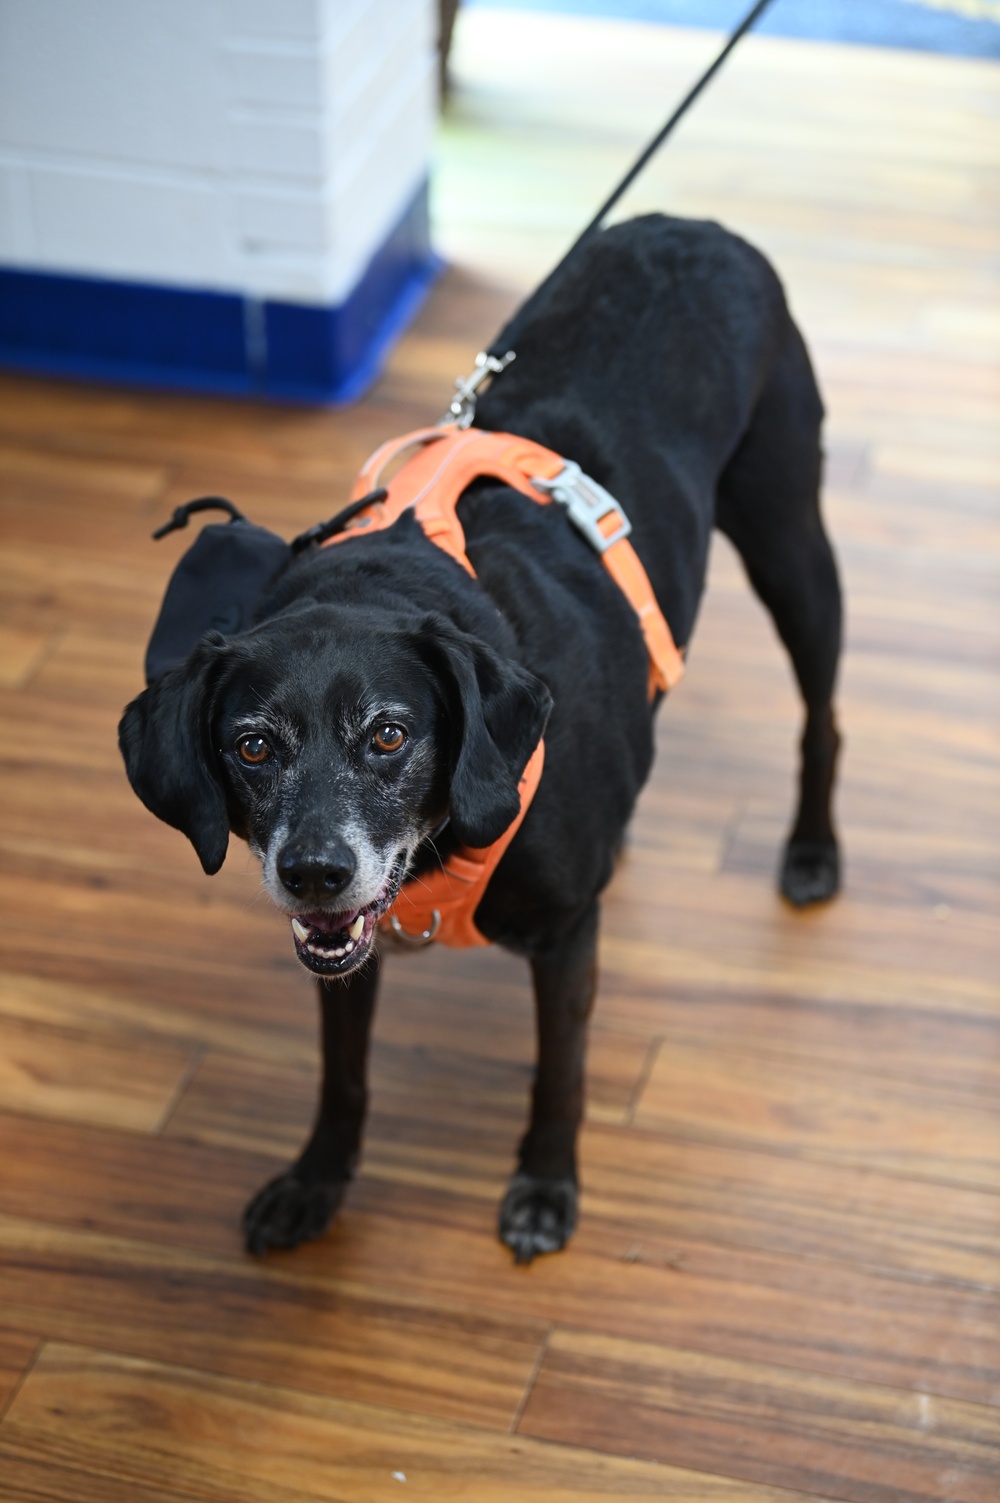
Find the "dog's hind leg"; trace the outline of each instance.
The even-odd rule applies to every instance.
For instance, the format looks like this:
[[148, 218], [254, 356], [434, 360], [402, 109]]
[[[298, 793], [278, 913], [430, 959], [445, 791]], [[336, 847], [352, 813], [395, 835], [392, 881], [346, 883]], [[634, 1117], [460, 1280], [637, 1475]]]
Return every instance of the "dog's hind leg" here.
[[313, 1133], [298, 1159], [290, 1168], [263, 1187], [246, 1208], [243, 1221], [247, 1250], [258, 1255], [270, 1248], [291, 1248], [322, 1233], [336, 1213], [358, 1160], [367, 1100], [367, 1054], [378, 983], [377, 961], [364, 965], [344, 981], [319, 981], [323, 1070], [319, 1107]]
[[535, 1255], [560, 1250], [575, 1229], [578, 1191], [576, 1142], [584, 1105], [584, 1073], [587, 1027], [596, 989], [597, 900], [563, 942], [531, 960], [535, 994], [538, 1054], [529, 1127], [521, 1143], [518, 1165], [499, 1210], [499, 1236], [514, 1252], [518, 1263], [529, 1263]]
[[784, 348], [762, 393], [748, 431], [724, 471], [718, 487], [716, 522], [738, 549], [754, 589], [769, 610], [790, 657], [805, 706], [797, 813], [784, 850], [779, 886], [787, 900], [800, 907], [832, 898], [840, 886], [840, 863], [831, 807], [839, 743], [832, 702], [841, 640], [841, 596], [835, 559], [822, 523], [819, 506], [822, 406], [805, 349], [795, 327], [788, 323]]

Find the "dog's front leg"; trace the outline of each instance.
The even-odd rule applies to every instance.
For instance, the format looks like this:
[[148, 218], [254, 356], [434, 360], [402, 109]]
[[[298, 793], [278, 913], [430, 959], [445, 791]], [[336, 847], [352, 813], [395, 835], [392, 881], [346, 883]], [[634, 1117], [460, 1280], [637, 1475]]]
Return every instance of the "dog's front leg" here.
[[297, 1161], [286, 1171], [267, 1184], [247, 1206], [243, 1221], [247, 1250], [258, 1255], [270, 1248], [291, 1248], [322, 1233], [336, 1212], [357, 1162], [367, 1102], [366, 1079], [368, 1044], [378, 985], [378, 964], [374, 960], [349, 976], [346, 981], [319, 982], [323, 1068], [323, 1077], [317, 1118], [313, 1133]]
[[584, 1074], [587, 1026], [596, 990], [597, 901], [564, 941], [532, 960], [537, 1022], [538, 1056], [529, 1128], [520, 1146], [518, 1166], [499, 1210], [499, 1238], [514, 1251], [518, 1263], [529, 1263], [535, 1255], [560, 1250], [575, 1229], [577, 1206], [576, 1139], [584, 1108]]

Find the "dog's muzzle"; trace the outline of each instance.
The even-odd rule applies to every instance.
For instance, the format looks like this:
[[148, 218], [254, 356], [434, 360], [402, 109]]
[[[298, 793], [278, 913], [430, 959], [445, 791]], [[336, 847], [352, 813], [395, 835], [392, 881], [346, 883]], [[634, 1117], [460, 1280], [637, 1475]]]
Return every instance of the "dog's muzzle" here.
[[304, 966], [319, 977], [345, 976], [361, 965], [371, 951], [376, 931], [381, 917], [392, 905], [398, 893], [403, 868], [401, 862], [393, 871], [382, 890], [374, 901], [364, 907], [336, 913], [321, 911], [304, 912], [290, 916], [297, 957]]

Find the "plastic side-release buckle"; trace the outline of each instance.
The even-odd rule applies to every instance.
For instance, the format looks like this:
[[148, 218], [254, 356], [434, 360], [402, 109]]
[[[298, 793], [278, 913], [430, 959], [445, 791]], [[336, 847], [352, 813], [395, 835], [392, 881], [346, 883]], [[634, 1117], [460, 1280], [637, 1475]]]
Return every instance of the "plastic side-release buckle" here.
[[607, 490], [581, 470], [575, 461], [565, 461], [563, 470], [553, 478], [531, 477], [531, 484], [566, 508], [570, 519], [598, 554], [603, 554], [614, 544], [629, 536], [632, 530], [631, 525], [621, 506]]

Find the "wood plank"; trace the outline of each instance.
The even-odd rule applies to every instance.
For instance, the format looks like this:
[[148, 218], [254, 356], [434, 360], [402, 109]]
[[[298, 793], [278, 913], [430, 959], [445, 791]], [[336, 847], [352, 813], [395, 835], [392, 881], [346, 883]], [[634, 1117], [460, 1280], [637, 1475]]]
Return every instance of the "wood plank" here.
[[116, 717], [143, 686], [145, 642], [137, 639], [133, 632], [112, 635], [106, 627], [99, 629], [78, 622], [73, 630], [68, 630], [60, 636], [31, 680], [32, 694], [56, 701], [65, 706], [78, 704], [107, 706]]
[[[477, 1298], [485, 1309], [549, 1318], [562, 1327], [683, 1346], [688, 1350], [782, 1365], [849, 1379], [995, 1404], [1000, 1373], [1000, 1330], [995, 1292], [922, 1279], [917, 1298], [913, 1281], [878, 1270], [783, 1252], [689, 1241], [683, 1227], [627, 1228], [614, 1219], [585, 1214], [569, 1255], [537, 1266], [526, 1277], [488, 1238], [486, 1218], [455, 1196], [364, 1180], [356, 1186], [329, 1249], [307, 1249], [302, 1257], [312, 1274], [367, 1287], [406, 1290], [428, 1300]], [[392, 1257], [394, 1224], [407, 1227], [408, 1254], [404, 1261]]]
[[[11, 447], [23, 448], [27, 442], [47, 452], [60, 449], [95, 460], [146, 466], [159, 463], [191, 465], [209, 484], [223, 452], [229, 474], [237, 467], [242, 473], [330, 486], [335, 510], [341, 495], [345, 465], [353, 475], [388, 432], [406, 431], [405, 417], [415, 419], [409, 426], [419, 426], [440, 416], [434, 393], [425, 393], [419, 411], [379, 390], [350, 411], [241, 401], [111, 388], [0, 374], [0, 437]], [[158, 502], [150, 491], [149, 504], [158, 515]], [[444, 397], [450, 400], [450, 377]]]
[[[185, 877], [174, 892], [165, 880], [155, 919], [149, 910], [151, 882], [129, 880], [129, 873], [101, 871], [90, 880], [79, 876], [72, 885], [54, 886], [50, 875], [40, 876], [36, 862], [34, 874], [12, 876], [0, 872], [0, 902], [5, 910], [0, 929], [10, 969], [31, 972], [58, 968], [48, 936], [38, 931], [35, 915], [45, 911], [58, 930], [61, 944], [79, 966], [116, 956], [134, 975], [137, 988], [144, 970], [178, 974], [178, 940], [183, 941], [188, 956], [206, 973], [228, 978], [234, 989], [255, 964], [278, 971], [275, 985], [290, 990], [300, 981], [296, 974], [285, 923], [260, 901], [259, 880], [247, 880], [236, 906], [231, 905], [224, 882], [210, 888], [198, 871], [192, 873], [202, 891], [191, 894]], [[254, 900], [261, 904], [256, 912], [249, 910]], [[153, 879], [149, 866], [143, 875]]]
[[[167, 1135], [264, 1152], [298, 1153], [312, 1122], [319, 1081], [319, 1052], [310, 1064], [297, 1068], [211, 1052], [204, 1056], [167, 1125]], [[530, 1032], [524, 1030], [518, 1059], [497, 1059], [483, 1049], [475, 1053], [388, 1043], [380, 1027], [373, 1046], [369, 1078], [371, 1094], [379, 1112], [389, 1117], [409, 1113], [454, 1124], [457, 1131], [469, 1117], [496, 1123], [498, 1132], [512, 1135], [527, 1119], [532, 1073]], [[624, 1124], [630, 1116], [633, 1097], [643, 1077], [649, 1051], [644, 1039], [595, 1029], [589, 1054], [587, 1118], [591, 1121]]]
[[0, 1328], [0, 1421], [18, 1387], [25, 1377], [37, 1355], [40, 1343], [31, 1333]]
[[875, 449], [873, 460], [876, 469], [885, 474], [906, 480], [919, 479], [926, 483], [928, 479], [946, 478], [950, 483], [987, 485], [994, 489], [1000, 485], [1000, 452], [995, 442], [995, 429], [991, 436], [994, 440], [988, 452], [956, 455], [953, 447], [936, 446], [911, 442], [896, 445], [886, 444]]
[[32, 680], [37, 669], [58, 641], [57, 633], [42, 631], [28, 631], [12, 626], [0, 625], [0, 688], [19, 689]]
[[761, 881], [728, 875], [706, 881], [692, 873], [685, 884], [677, 882], [662, 897], [672, 913], [669, 931], [635, 884], [609, 895], [601, 947], [601, 970], [614, 986], [658, 974], [681, 986], [718, 986], [722, 991], [740, 985], [774, 994], [813, 994], [828, 1000], [839, 996], [850, 1002], [889, 1006], [902, 999], [906, 1006], [938, 1011], [951, 997], [961, 1012], [993, 1019], [999, 1002], [995, 977], [995, 925], [988, 916], [954, 910], [943, 938], [924, 905], [909, 912], [888, 906], [867, 908], [854, 903], [848, 887], [834, 911], [800, 914], [790, 913]]
[[[668, 1224], [687, 1237], [927, 1275], [1000, 1286], [1000, 1266], [993, 1241], [1000, 1229], [1000, 1202], [989, 1191], [922, 1174], [915, 1178], [876, 1172], [866, 1163], [813, 1162], [805, 1152], [757, 1152], [734, 1131], [727, 1136], [716, 1127], [695, 1137], [667, 1137], [592, 1122], [582, 1135], [583, 1214], [612, 1218], [632, 1240]], [[436, 1109], [408, 1094], [375, 1093], [366, 1136], [364, 1175], [436, 1190], [491, 1199], [501, 1194], [523, 1119], [523, 1104], [485, 1098], [463, 1114], [460, 1101], [445, 1098]], [[188, 1110], [182, 1103], [174, 1129], [206, 1142], [263, 1148], [269, 1139], [290, 1155], [300, 1146], [313, 1094], [306, 1080], [296, 1096], [279, 1077], [270, 1082], [256, 1069], [247, 1075], [245, 1094], [237, 1077], [210, 1071]]]
[[992, 1107], [1000, 1096], [1000, 1019], [967, 1015], [944, 1005], [939, 1011], [908, 1007], [902, 997], [885, 1006], [851, 1003], [842, 998], [771, 994], [748, 987], [724, 990], [711, 986], [662, 989], [652, 980], [609, 990], [604, 1007], [618, 1029], [634, 1028], [668, 1050], [675, 1044], [708, 1051], [721, 1040], [737, 1049], [761, 1049], [807, 1067], [820, 1060], [849, 1080], [856, 1069], [871, 1069], [880, 1063], [914, 1083], [926, 1083], [930, 1091], [948, 1089], [961, 1092], [964, 1100]]
[[0, 1019], [0, 1097], [6, 1110], [33, 1116], [55, 1117], [65, 1121], [97, 1124], [139, 1132], [155, 1132], [167, 1115], [196, 1057], [191, 1050], [83, 1029], [61, 1029]]
[[281, 1272], [281, 1258], [217, 1260], [88, 1232], [76, 1232], [0, 1217], [0, 1267], [6, 1320], [11, 1329], [44, 1330], [49, 1338], [192, 1367], [204, 1372], [292, 1387], [505, 1430], [512, 1422], [542, 1346], [548, 1324], [531, 1318], [497, 1317], [452, 1303], [435, 1308], [404, 1298], [362, 1294]]
[[[583, 1213], [613, 1216], [633, 1240], [665, 1218], [695, 1239], [803, 1253], [995, 1285], [998, 1275], [991, 1241], [997, 1231], [997, 1200], [974, 1190], [928, 1184], [833, 1164], [820, 1166], [779, 1155], [680, 1141], [594, 1124], [584, 1136], [582, 1158], [586, 1191]], [[375, 1099], [365, 1162], [366, 1174], [453, 1192], [469, 1192], [489, 1203], [500, 1193], [523, 1117], [523, 1104], [500, 1104], [491, 1111], [428, 1110], [426, 1100], [407, 1101], [405, 1093], [394, 1102]], [[255, 1089], [215, 1109], [219, 1137], [237, 1143], [245, 1122], [248, 1143], [262, 1143], [274, 1123], [274, 1153], [290, 1146], [314, 1098], [308, 1088], [297, 1104], [279, 1075], [269, 1089], [257, 1070], [249, 1078]], [[55, 1204], [66, 1188], [61, 1184], [29, 1205]], [[171, 1167], [168, 1174], [197, 1179], [195, 1162]], [[141, 1182], [150, 1172], [149, 1164], [128, 1169], [123, 1161], [123, 1172]], [[246, 1168], [245, 1193], [249, 1194], [261, 1169], [254, 1163]], [[112, 1141], [103, 1155], [109, 1168], [116, 1148]], [[297, 1112], [294, 1134], [288, 1126], [288, 1112]], [[166, 1142], [155, 1151], [167, 1155]], [[212, 1115], [211, 1101], [201, 1111]]]
[[57, 1460], [89, 1472], [130, 1479], [136, 1487], [189, 1487], [211, 1503], [237, 1495], [251, 1503], [301, 1503], [305, 1497], [357, 1503], [398, 1503], [404, 1485], [423, 1497], [455, 1499], [455, 1503], [508, 1503], [511, 1498], [559, 1503], [593, 1499], [613, 1503], [642, 1496], [672, 1503], [806, 1503], [801, 1495], [639, 1462], [600, 1457], [590, 1450], [538, 1444], [529, 1439], [495, 1435], [351, 1402], [330, 1403], [290, 1389], [221, 1381], [161, 1364], [136, 1362], [66, 1346], [49, 1346], [0, 1433], [0, 1455]]
[[[701, 1235], [710, 1224], [723, 1240], [780, 1250], [805, 1243], [829, 1258], [894, 1267], [904, 1240], [922, 1272], [994, 1282], [1000, 1275], [988, 1252], [989, 1227], [998, 1223], [990, 1196], [954, 1204], [961, 1223], [960, 1203], [984, 1230], [967, 1240], [953, 1220], [955, 1267], [935, 1228], [919, 1231], [923, 1215], [937, 1221], [935, 1183], [995, 1191], [995, 1168], [988, 1146], [998, 1138], [994, 1107], [964, 1105], [959, 1088], [853, 1070], [846, 1085], [842, 1063], [825, 1075], [796, 1056], [679, 1043], [663, 1047], [634, 1123], [646, 1131], [651, 1166], [663, 1155], [663, 1181], [650, 1167], [651, 1182], [641, 1191], [651, 1217], [672, 1218], [667, 1205], [683, 1204], [687, 1235]], [[486, 1090], [490, 1077], [457, 1060], [433, 1076], [439, 1087], [428, 1091], [417, 1077], [395, 1086], [375, 1072], [363, 1172], [404, 1183], [481, 1195], [498, 1195], [523, 1118], [523, 1088], [511, 1094]], [[315, 1070], [285, 1072], [212, 1057], [194, 1079], [167, 1131], [206, 1144], [296, 1155], [307, 1134], [316, 1086]], [[812, 1185], [821, 1199], [841, 1199], [858, 1214], [857, 1192], [871, 1183], [870, 1169], [883, 1171], [873, 1195], [909, 1223], [904, 1238], [886, 1238], [882, 1217], [860, 1213], [860, 1224], [814, 1243]], [[626, 1199], [614, 1195], [616, 1143], [625, 1175], [636, 1169], [636, 1141], [595, 1129], [585, 1134], [583, 1180], [605, 1211], [604, 1186], [611, 1187], [612, 1203], [631, 1225]], [[751, 1201], [760, 1208], [747, 1244], [743, 1217]], [[704, 1221], [692, 1209], [690, 1182], [696, 1176]], [[478, 1081], [473, 1115], [462, 1082]], [[908, 1102], [905, 1118], [893, 1124], [893, 1106]], [[856, 1165], [858, 1178], [839, 1176], [838, 1165]], [[763, 1060], [768, 1072], [754, 1077], [749, 1065]], [[732, 1157], [714, 1156], [713, 1145], [732, 1148]], [[817, 1163], [830, 1159], [829, 1173]]]
[[[954, 909], [988, 915], [996, 912], [1000, 880], [1000, 855], [989, 830], [942, 832], [893, 826], [889, 809], [880, 824], [874, 811], [871, 822], [852, 821], [849, 881], [852, 898], [866, 906], [889, 904], [922, 913], [932, 925], [948, 925]], [[785, 822], [772, 811], [747, 802], [732, 822], [720, 870], [768, 881], [774, 874], [775, 852], [780, 850], [786, 833]], [[947, 945], [947, 928], [939, 929], [942, 944]]]
[[[884, 1217], [848, 1215], [849, 1195], [836, 1199], [822, 1180], [816, 1188], [830, 1208], [798, 1206], [798, 1225], [773, 1193], [734, 1194], [720, 1184], [712, 1205], [704, 1156], [692, 1166], [692, 1180], [662, 1187], [665, 1213], [618, 1201], [604, 1211], [585, 1193], [582, 1221], [569, 1255], [522, 1270], [495, 1240], [495, 1209], [512, 1147], [498, 1142], [485, 1181], [472, 1178], [478, 1145], [435, 1177], [431, 1171], [456, 1134], [446, 1131], [425, 1156], [424, 1175], [361, 1172], [331, 1236], [281, 1263], [287, 1273], [379, 1300], [425, 1301], [430, 1308], [474, 1307], [501, 1319], [506, 1316], [663, 1340], [717, 1353], [808, 1366], [815, 1370], [991, 1402], [1000, 1387], [1000, 1324], [996, 1319], [996, 1290], [936, 1278], [929, 1257], [915, 1276], [885, 1248]], [[18, 1163], [5, 1177], [5, 1208], [14, 1215], [72, 1231], [88, 1231], [242, 1264], [238, 1226], [243, 1202], [276, 1166], [275, 1160], [176, 1141], [133, 1139], [124, 1144], [112, 1133], [38, 1123], [29, 1136], [15, 1119], [0, 1118], [0, 1156]], [[932, 1192], [897, 1234], [908, 1252], [929, 1218], [953, 1215], [956, 1207]], [[389, 1122], [389, 1134], [413, 1135], [412, 1122]], [[819, 1214], [813, 1238], [803, 1244], [804, 1229]], [[749, 1201], [758, 1215], [755, 1229], [744, 1208]], [[840, 1246], [833, 1234], [844, 1220]], [[693, 1205], [698, 1189], [707, 1205]]]
[[762, 1147], [807, 1158], [827, 1159], [923, 1178], [1000, 1190], [1000, 1096], [971, 1103], [962, 1089], [929, 1086], [928, 1080], [914, 1081], [893, 1068], [892, 1060], [855, 1061], [847, 1072], [841, 1063], [796, 1060], [726, 1041], [703, 1046], [666, 1041], [660, 1049], [638, 1103], [633, 1121], [639, 1128], [745, 1147]]
[[126, 462], [109, 458], [83, 459], [74, 452], [60, 454], [8, 441], [0, 444], [0, 469], [5, 477], [0, 516], [6, 539], [37, 537], [37, 507], [42, 502], [58, 529], [59, 540], [92, 549], [106, 546], [110, 538], [121, 533], [128, 519], [143, 515], [156, 500], [166, 477], [158, 464]]
[[635, 1133], [624, 1156], [617, 1128], [591, 1126], [584, 1131], [581, 1153], [585, 1171], [584, 1212], [612, 1218], [632, 1241], [641, 1242], [645, 1232], [683, 1224], [688, 1236], [729, 1246], [794, 1253], [805, 1258], [821, 1258], [921, 1277], [928, 1276], [994, 1288], [1000, 1284], [1000, 1199], [992, 1193], [908, 1179], [844, 1165], [809, 1162], [779, 1155], [729, 1149]]
[[[33, 1459], [13, 1454], [4, 1447], [0, 1430], [0, 1467], [2, 1471], [5, 1503], [137, 1503], [136, 1482], [130, 1477], [113, 1476], [103, 1469], [89, 1473], [72, 1466], [62, 1466], [49, 1457]], [[155, 1486], [142, 1482], [141, 1503], [204, 1503], [204, 1493], [197, 1489], [191, 1492], [177, 1490], [166, 1481]], [[238, 1484], [234, 1489], [213, 1493], [213, 1503], [242, 1503], [246, 1495]], [[284, 1494], [280, 1503], [292, 1503], [292, 1494]]]
[[[141, 966], [137, 966], [133, 986], [113, 984], [106, 971], [95, 974], [95, 984], [0, 971], [0, 1017], [71, 1028], [85, 1018], [93, 1027], [181, 1044], [189, 1049], [218, 1047], [238, 1051], [252, 1058], [269, 1059], [278, 1067], [292, 1061], [304, 1070], [317, 1067], [318, 1045], [312, 986], [293, 971], [285, 984], [258, 974], [256, 989], [244, 975], [221, 974], [216, 985], [200, 975], [191, 994], [178, 987], [178, 972], [143, 978]], [[74, 966], [78, 979], [85, 974], [84, 966]]]
[[0, 1145], [4, 1154], [3, 1215], [13, 1218], [142, 1241], [150, 1245], [241, 1259], [240, 1215], [251, 1194], [282, 1166], [280, 1158], [229, 1152], [180, 1141], [117, 1132], [103, 1128], [39, 1119], [30, 1121], [0, 1112]]
[[37, 540], [33, 543], [7, 543], [0, 558], [0, 575], [6, 624], [15, 629], [38, 633], [71, 629], [83, 623], [101, 624], [114, 633], [131, 633], [134, 644], [144, 643], [156, 614], [168, 574], [165, 568], [161, 579], [145, 577], [137, 557], [108, 558], [96, 551], [82, 556], [51, 542], [40, 552]]
[[957, 1503], [993, 1503], [1000, 1478], [1000, 1436], [995, 1409], [868, 1385], [837, 1382], [794, 1369], [705, 1358], [678, 1349], [556, 1331], [519, 1424], [519, 1433], [568, 1444], [586, 1443], [594, 1448], [679, 1466], [711, 1464], [719, 1472], [759, 1483], [827, 1493], [854, 1503], [920, 1503], [945, 1497]]
[[[505, 1124], [526, 1122], [534, 1064], [534, 1031], [527, 977], [520, 976], [517, 998], [504, 997], [504, 1011], [476, 1007], [467, 1032], [470, 1048], [444, 1045], [442, 1019], [431, 1016], [437, 1009], [412, 1007], [408, 986], [401, 1006], [386, 1005], [377, 1024], [371, 1071], [372, 1096], [388, 1115], [397, 1109], [433, 1111], [444, 1100], [448, 1118], [456, 1122], [465, 1117], [478, 1117], [496, 1104], [496, 1114]], [[650, 1048], [645, 1039], [598, 1026], [591, 1029], [588, 1057], [586, 1114], [590, 1121], [624, 1124], [630, 1116], [633, 1099], [645, 1072]], [[400, 975], [400, 983], [408, 985], [406, 956], [393, 957], [386, 962], [388, 976]], [[418, 1042], [413, 1036], [422, 1010], [427, 1026]], [[468, 995], [458, 992], [456, 1010], [469, 1011]], [[507, 1036], [498, 1050], [493, 1043], [493, 1017], [498, 1034]], [[481, 1036], [488, 1018], [491, 1038]]]
[[[629, 1245], [664, 1227], [683, 1227], [687, 1236], [732, 1247], [775, 1250], [923, 1277], [928, 1275], [995, 1288], [999, 1276], [996, 1249], [1000, 1207], [991, 1193], [890, 1176], [850, 1167], [630, 1133], [625, 1139], [613, 1127], [589, 1126], [581, 1141], [584, 1187], [582, 1215], [613, 1219]], [[452, 1131], [408, 1118], [382, 1118], [376, 1110], [371, 1120], [365, 1173], [422, 1187], [498, 1196], [511, 1163], [511, 1151], [467, 1124], [464, 1143], [456, 1144]]]
[[[999, 999], [992, 916], [956, 910], [946, 931], [925, 923], [928, 908], [875, 907], [855, 901], [851, 886], [852, 824], [875, 808], [882, 827], [922, 833], [925, 851], [931, 852], [939, 834], [947, 843], [978, 830], [991, 840], [1000, 810], [996, 794], [996, 762], [988, 754], [991, 732], [984, 727], [981, 751], [973, 735], [967, 757], [943, 747], [925, 752], [918, 738], [907, 743], [907, 779], [892, 778], [893, 714], [889, 707], [878, 744], [848, 749], [845, 766], [847, 781], [840, 799], [846, 851], [846, 888], [838, 903], [820, 911], [798, 915], [779, 901], [770, 883], [740, 880], [735, 874], [687, 872], [681, 882], [667, 869], [644, 864], [644, 851], [638, 845], [619, 869], [605, 901], [604, 964], [684, 980], [709, 979], [723, 986], [742, 975], [755, 975], [758, 985], [792, 985], [797, 972], [810, 977], [803, 990], [875, 1001], [878, 995], [965, 1003], [981, 1011], [994, 1011]], [[663, 778], [677, 775], [677, 760], [702, 752], [704, 774], [735, 813], [750, 800], [783, 828], [791, 792], [792, 726], [776, 732], [750, 728], [730, 706], [728, 721], [694, 684], [690, 696], [685, 689], [660, 726], [661, 762], [636, 816], [636, 828], [642, 827], [647, 798], [654, 801]], [[765, 778], [751, 755], [778, 735], [786, 768]], [[860, 990], [857, 963], [863, 959], [866, 982]], [[722, 908], [728, 917], [724, 927], [715, 920]]]

